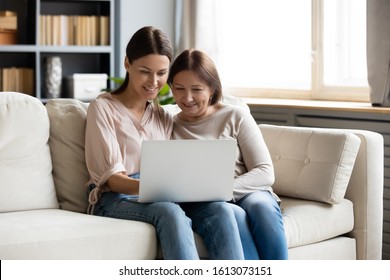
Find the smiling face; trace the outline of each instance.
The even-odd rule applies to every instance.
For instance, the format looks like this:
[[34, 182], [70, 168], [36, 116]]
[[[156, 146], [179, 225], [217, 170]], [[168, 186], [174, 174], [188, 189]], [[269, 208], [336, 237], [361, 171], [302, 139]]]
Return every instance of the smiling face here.
[[130, 79], [129, 84], [133, 90], [138, 94], [141, 99], [147, 100], [151, 100], [156, 98], [158, 93], [161, 89], [167, 82], [170, 61], [168, 57], [164, 55], [151, 54], [142, 57], [136, 60], [135, 59], [131, 65], [126, 58], [125, 62], [125, 66], [129, 74]]
[[213, 109], [210, 103], [211, 96], [213, 95], [213, 91], [206, 83], [202, 82], [194, 72], [189, 70], [185, 70], [177, 73], [174, 77], [172, 83], [172, 92], [176, 102], [182, 111], [180, 112], [179, 117], [186, 121], [195, 121], [203, 119], [210, 115], [212, 113]]

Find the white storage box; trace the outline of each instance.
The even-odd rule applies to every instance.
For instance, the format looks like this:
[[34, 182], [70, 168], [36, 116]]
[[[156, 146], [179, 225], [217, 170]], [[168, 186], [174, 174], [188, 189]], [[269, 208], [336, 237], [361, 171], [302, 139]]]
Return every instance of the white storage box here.
[[103, 90], [107, 88], [107, 81], [108, 75], [103, 73], [104, 74], [86, 74], [76, 73], [71, 76], [67, 77], [67, 89], [69, 97], [81, 100], [87, 100], [85, 101], [91, 100], [97, 97]]

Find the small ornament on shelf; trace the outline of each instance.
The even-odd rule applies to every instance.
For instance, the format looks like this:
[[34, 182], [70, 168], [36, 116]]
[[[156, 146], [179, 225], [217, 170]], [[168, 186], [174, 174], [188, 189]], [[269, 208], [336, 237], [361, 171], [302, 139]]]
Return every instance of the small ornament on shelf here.
[[43, 83], [44, 93], [46, 98], [58, 98], [61, 96], [62, 76], [62, 64], [61, 57], [57, 56], [50, 56], [45, 59], [44, 64], [44, 85]]
[[4, 11], [0, 11], [0, 45], [4, 45], [17, 44], [17, 14], [12, 11], [6, 10]]

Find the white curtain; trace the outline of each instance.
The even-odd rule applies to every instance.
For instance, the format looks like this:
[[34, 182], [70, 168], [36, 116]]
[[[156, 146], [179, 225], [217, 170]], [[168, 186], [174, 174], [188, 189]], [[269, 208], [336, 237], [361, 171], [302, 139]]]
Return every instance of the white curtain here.
[[370, 97], [372, 105], [383, 106], [390, 106], [390, 0], [367, 0], [367, 59], [368, 81], [370, 89]]
[[209, 55], [212, 59], [216, 59], [216, 56], [218, 48], [218, 44], [217, 27], [218, 21], [216, 17], [216, 0], [176, 0], [176, 40], [175, 44], [176, 50], [176, 55], [179, 55], [184, 49], [193, 48], [203, 51]]

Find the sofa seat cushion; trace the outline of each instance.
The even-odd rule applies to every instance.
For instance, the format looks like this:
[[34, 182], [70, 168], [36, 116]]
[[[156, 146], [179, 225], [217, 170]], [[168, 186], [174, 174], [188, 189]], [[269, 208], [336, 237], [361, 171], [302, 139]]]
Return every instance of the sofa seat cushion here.
[[48, 141], [49, 137], [49, 119], [45, 108], [41, 101], [31, 96], [25, 94], [13, 92], [0, 92], [0, 176], [1, 180], [0, 187], [0, 212], [22, 211], [24, 210], [48, 208], [58, 208], [58, 204], [52, 176], [52, 163]]
[[359, 137], [352, 133], [341, 129], [330, 129], [295, 127], [284, 127], [269, 125], [259, 125], [271, 155], [275, 171], [275, 182], [273, 186], [275, 192], [280, 195], [335, 204], [340, 203], [345, 195], [359, 149], [361, 141]]
[[58, 209], [44, 209], [0, 214], [0, 259], [56, 259], [61, 260], [70, 259], [74, 260], [83, 259], [156, 259], [157, 243], [154, 227], [146, 223], [94, 216]]
[[354, 223], [353, 203], [345, 198], [338, 204], [331, 204], [318, 202], [286, 197], [281, 196], [282, 202], [281, 206], [282, 208], [283, 218], [285, 226], [286, 236], [289, 248], [305, 245], [322, 241], [341, 235], [348, 233], [353, 229]]
[[356, 260], [356, 239], [343, 236], [339, 236], [334, 238], [317, 243], [308, 244], [308, 245], [290, 248], [288, 254], [289, 256], [289, 260]]

